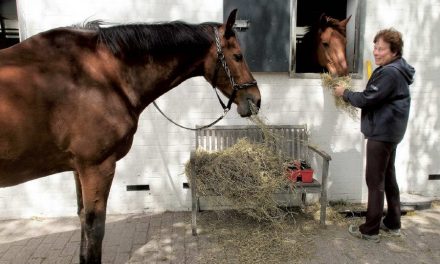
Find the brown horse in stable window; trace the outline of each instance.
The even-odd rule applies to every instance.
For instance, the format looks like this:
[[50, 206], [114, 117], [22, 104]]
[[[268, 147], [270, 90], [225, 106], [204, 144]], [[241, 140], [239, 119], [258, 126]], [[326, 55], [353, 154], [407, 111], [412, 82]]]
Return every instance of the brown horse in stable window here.
[[317, 24], [309, 27], [301, 42], [297, 43], [296, 58], [296, 73], [303, 73], [309, 72], [316, 73], [320, 73], [327, 70], [330, 74], [339, 76], [348, 75], [348, 69], [346, 55], [346, 26], [349, 21], [351, 16], [341, 21], [331, 17], [322, 14]]
[[143, 24], [123, 25], [106, 28], [60, 28], [41, 33], [0, 52], [0, 187], [7, 187], [63, 171], [74, 171], [78, 201], [78, 212], [81, 223], [80, 263], [101, 263], [102, 240], [104, 236], [107, 200], [115, 171], [116, 161], [125, 156], [130, 149], [140, 113], [154, 100], [187, 79], [196, 76], [204, 76], [213, 86], [217, 86], [229, 99], [237, 104], [237, 111], [243, 117], [251, 115], [250, 103], [260, 106], [260, 94], [255, 81], [242, 55], [233, 29], [236, 13], [234, 9], [224, 25], [217, 23], [206, 23], [195, 25], [178, 22], [158, 24]]

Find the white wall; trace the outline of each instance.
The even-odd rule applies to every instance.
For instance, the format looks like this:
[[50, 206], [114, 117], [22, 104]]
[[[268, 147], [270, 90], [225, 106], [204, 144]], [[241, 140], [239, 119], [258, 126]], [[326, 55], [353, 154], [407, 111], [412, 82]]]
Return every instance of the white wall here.
[[[411, 88], [413, 100], [408, 130], [403, 142], [399, 145], [396, 165], [401, 191], [440, 196], [440, 181], [427, 181], [428, 174], [440, 174], [440, 151], [439, 88], [440, 45], [440, 4], [438, 0], [383, 0], [367, 2], [361, 35], [364, 43], [363, 61], [369, 60], [374, 61], [372, 55], [372, 39], [379, 29], [392, 26], [404, 33], [404, 56], [417, 70], [416, 81]], [[331, 200], [366, 201], [366, 189], [364, 178], [364, 141], [359, 129], [359, 120], [353, 120], [335, 108], [332, 96], [321, 87], [319, 79], [302, 79], [290, 78], [287, 73], [255, 73], [262, 95], [262, 108], [260, 114], [265, 116], [269, 124], [307, 124], [311, 132], [312, 142], [331, 154], [329, 196]], [[109, 200], [108, 213], [121, 213], [160, 210], [190, 210], [190, 192], [181, 186], [186, 180], [184, 166], [194, 145], [194, 133], [178, 128], [167, 121], [150, 105], [142, 115], [132, 149], [126, 157], [119, 161]], [[222, 1], [132, 0], [95, 1], [33, 0], [18, 0], [19, 16], [22, 31], [27, 37], [49, 28], [74, 24], [86, 20], [101, 19], [118, 22], [185, 20], [189, 22], [222, 21]], [[72, 173], [64, 173], [9, 188], [0, 189], [0, 218], [71, 215], [76, 214], [76, 197]], [[190, 126], [206, 124], [217, 118], [222, 111], [210, 86], [202, 77], [189, 80], [156, 101], [162, 109], [179, 123]], [[249, 124], [249, 120], [240, 118], [233, 109], [220, 124]], [[126, 185], [150, 184], [150, 192], [126, 192]], [[355, 80], [354, 85], [358, 90], [362, 90], [366, 82], [365, 73], [363, 79]]]

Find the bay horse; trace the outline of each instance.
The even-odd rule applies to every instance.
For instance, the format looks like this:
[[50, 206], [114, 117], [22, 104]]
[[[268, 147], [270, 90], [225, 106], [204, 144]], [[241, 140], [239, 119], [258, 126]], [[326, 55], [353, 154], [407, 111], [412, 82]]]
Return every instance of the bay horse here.
[[312, 72], [319, 73], [327, 70], [331, 75], [341, 76], [348, 75], [348, 69], [346, 55], [346, 26], [350, 20], [351, 16], [341, 21], [337, 19], [327, 16], [323, 13], [320, 17], [318, 23], [307, 28], [307, 31], [302, 40], [301, 44], [297, 45], [298, 48], [296, 52], [296, 73]]
[[260, 106], [260, 92], [241, 51], [233, 26], [235, 22], [237, 10], [233, 10], [224, 24], [211, 22], [196, 24], [177, 22], [154, 24], [131, 24], [108, 27], [58, 28], [43, 32], [0, 52], [0, 187], [11, 186], [59, 172], [73, 171], [76, 184], [78, 211], [81, 226], [80, 263], [101, 263], [102, 241], [104, 236], [107, 200], [118, 160], [125, 156], [131, 147], [140, 114], [154, 100], [187, 79], [196, 76], [202, 76], [237, 105], [237, 111], [242, 117], [251, 116], [251, 103]]

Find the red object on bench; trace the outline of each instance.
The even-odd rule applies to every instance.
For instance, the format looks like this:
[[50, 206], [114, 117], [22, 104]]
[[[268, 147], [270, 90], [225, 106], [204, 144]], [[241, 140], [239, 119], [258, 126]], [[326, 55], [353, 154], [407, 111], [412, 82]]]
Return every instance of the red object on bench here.
[[294, 182], [296, 182], [300, 179], [297, 179], [300, 177], [302, 182], [305, 183], [312, 183], [313, 181], [313, 176], [314, 170], [312, 169], [305, 169], [303, 170], [291, 170], [290, 174], [288, 177], [288, 179]]

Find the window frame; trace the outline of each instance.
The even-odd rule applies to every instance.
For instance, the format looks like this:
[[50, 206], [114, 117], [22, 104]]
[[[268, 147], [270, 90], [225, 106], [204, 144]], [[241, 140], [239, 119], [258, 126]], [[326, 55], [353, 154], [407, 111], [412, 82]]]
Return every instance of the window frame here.
[[[362, 56], [363, 58], [363, 44], [360, 37], [363, 30], [363, 21], [365, 6], [365, 1], [361, 0], [347, 0], [347, 8], [351, 5], [355, 12], [352, 12], [347, 9], [347, 13], [351, 13], [352, 16], [349, 25], [353, 22], [352, 27], [347, 29], [347, 35], [349, 35], [349, 31], [353, 31], [353, 38], [354, 42], [352, 47], [353, 51], [353, 56], [352, 69], [349, 73], [350, 76], [355, 79], [361, 79], [363, 75], [362, 73], [363, 69]], [[299, 0], [291, 0], [291, 22], [290, 44], [289, 65], [289, 77], [303, 79], [320, 79], [320, 73], [296, 73], [296, 40], [298, 32], [296, 28], [297, 22], [297, 5]], [[348, 36], [346, 40], [350, 41]]]

